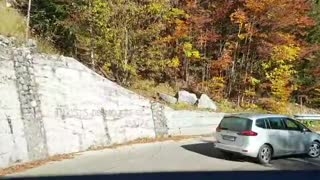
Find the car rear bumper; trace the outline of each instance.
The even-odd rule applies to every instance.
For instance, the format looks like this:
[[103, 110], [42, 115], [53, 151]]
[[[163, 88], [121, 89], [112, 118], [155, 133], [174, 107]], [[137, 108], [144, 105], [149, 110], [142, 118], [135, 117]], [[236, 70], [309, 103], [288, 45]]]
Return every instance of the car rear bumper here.
[[258, 152], [259, 150], [255, 149], [257, 148], [243, 147], [233, 146], [225, 144], [219, 143], [220, 142], [215, 142], [214, 144], [215, 148], [226, 151], [235, 153], [240, 154], [242, 155], [256, 158], [258, 156]]

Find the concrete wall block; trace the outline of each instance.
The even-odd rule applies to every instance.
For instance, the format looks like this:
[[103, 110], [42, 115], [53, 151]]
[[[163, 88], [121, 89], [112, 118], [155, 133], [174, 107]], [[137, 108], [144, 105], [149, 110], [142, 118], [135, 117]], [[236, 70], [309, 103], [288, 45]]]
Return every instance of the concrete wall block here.
[[171, 135], [198, 135], [207, 134], [211, 131], [213, 132], [215, 127], [217, 127], [224, 115], [224, 113], [217, 113], [198, 111], [175, 111], [171, 109], [166, 109], [165, 108], [164, 113], [167, 118], [168, 132]]
[[29, 151], [28, 152], [28, 156], [29, 160], [35, 160], [47, 157], [47, 152], [45, 135], [43, 129], [41, 114], [38, 114], [34, 111], [32, 102], [33, 102], [36, 96], [38, 96], [37, 91], [29, 91], [35, 87], [34, 81], [30, 80], [33, 79], [33, 74], [28, 71], [33, 68], [32, 67], [31, 61], [32, 57], [31, 52], [28, 48], [18, 48], [14, 53], [13, 58], [15, 62], [14, 68], [16, 73], [15, 72], [16, 77], [23, 77], [18, 80], [19, 82], [17, 88], [18, 95], [20, 100], [20, 107], [22, 114], [21, 118], [23, 122], [24, 127], [25, 137]]
[[151, 105], [152, 112], [153, 114], [153, 118], [155, 129], [156, 136], [160, 137], [163, 136], [167, 135], [168, 133], [167, 119], [164, 114], [164, 110], [163, 112], [164, 106], [161, 104], [156, 102], [152, 102]]
[[[50, 155], [62, 153], [74, 152], [96, 146], [117, 142], [125, 142], [128, 140], [143, 137], [155, 137], [150, 101], [143, 99], [138, 99], [137, 96], [132, 96], [129, 91], [100, 77], [78, 62], [71, 58], [60, 57], [59, 62], [54, 59], [34, 55], [34, 69], [36, 81], [38, 84], [38, 93], [40, 94], [41, 106], [44, 121], [44, 126], [47, 133], [47, 138], [48, 150]], [[74, 138], [65, 138], [67, 133]], [[47, 76], [48, 81], [43, 78], [43, 74]], [[102, 106], [105, 110], [104, 114], [101, 112]], [[61, 141], [65, 148], [60, 147]], [[55, 69], [53, 73], [51, 69]], [[65, 128], [57, 128], [61, 126]]]
[[0, 143], [0, 148], [1, 146], [0, 153], [0, 167], [5, 167], [9, 164], [15, 163], [13, 162], [12, 161], [12, 157], [16, 154], [12, 153], [14, 152], [14, 142], [11, 134], [1, 134]]

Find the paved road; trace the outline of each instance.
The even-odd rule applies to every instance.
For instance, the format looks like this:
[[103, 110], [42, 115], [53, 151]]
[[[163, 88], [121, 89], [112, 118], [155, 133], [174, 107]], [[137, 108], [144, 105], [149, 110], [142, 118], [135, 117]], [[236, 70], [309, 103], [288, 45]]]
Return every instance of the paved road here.
[[198, 138], [200, 139], [187, 140], [176, 142], [172, 141], [150, 144], [144, 144], [127, 146], [116, 149], [111, 149], [99, 151], [94, 151], [82, 153], [73, 159], [55, 162], [14, 175], [15, 176], [35, 176], [68, 175], [100, 174], [142, 172], [163, 172], [208, 171], [245, 171], [256, 170], [260, 171], [269, 170], [320, 170], [320, 159], [309, 159], [301, 156], [293, 157], [289, 157], [273, 160], [272, 164], [268, 167], [257, 164], [251, 159], [240, 157], [236, 157], [231, 160], [225, 159], [219, 151], [213, 148], [211, 138]]

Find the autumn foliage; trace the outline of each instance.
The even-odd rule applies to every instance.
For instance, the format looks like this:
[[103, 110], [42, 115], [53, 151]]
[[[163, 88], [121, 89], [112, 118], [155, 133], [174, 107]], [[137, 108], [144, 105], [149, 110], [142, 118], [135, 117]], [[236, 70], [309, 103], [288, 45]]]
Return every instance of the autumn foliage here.
[[[307, 71], [313, 82], [317, 82], [320, 72], [319, 63], [316, 63], [318, 42], [310, 41], [310, 32], [317, 33], [318, 20], [312, 14], [318, 6], [316, 2], [303, 0], [180, 0], [150, 0], [146, 1], [134, 0], [105, 0], [77, 1], [73, 2], [48, 0], [47, 6], [43, 2], [34, 0], [34, 9], [56, 12], [51, 9], [55, 7], [64, 12], [64, 16], [57, 19], [50, 16], [43, 16], [53, 22], [59, 22], [60, 29], [64, 30], [64, 34], [49, 28], [44, 29], [40, 26], [43, 22], [34, 15], [33, 24], [35, 32], [46, 35], [50, 34], [51, 40], [56, 41], [57, 47], [62, 47], [60, 42], [67, 39], [71, 47], [67, 49], [66, 54], [75, 56], [105, 76], [127, 86], [138, 79], [151, 79], [160, 83], [166, 82], [196, 91], [208, 93], [212, 97], [217, 100], [228, 98], [235, 101], [242, 106], [259, 102], [262, 97], [263, 102], [277, 102], [285, 106], [287, 102], [297, 100], [297, 95], [307, 95], [311, 98], [320, 98], [317, 94], [320, 86], [314, 87], [302, 80]], [[304, 66], [311, 66], [305, 59], [313, 58], [312, 63], [316, 66], [306, 69], [300, 69]], [[308, 92], [300, 90], [309, 88]]]

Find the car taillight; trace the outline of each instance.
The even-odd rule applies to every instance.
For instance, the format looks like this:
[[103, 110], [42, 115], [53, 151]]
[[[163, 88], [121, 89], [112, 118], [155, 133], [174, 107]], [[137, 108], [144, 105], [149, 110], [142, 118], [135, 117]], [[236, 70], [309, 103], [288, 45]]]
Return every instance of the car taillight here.
[[222, 129], [219, 127], [217, 127], [216, 130], [216, 132], [221, 132]]
[[239, 134], [239, 135], [246, 136], [256, 136], [259, 134], [253, 131], [244, 131], [240, 133]]

